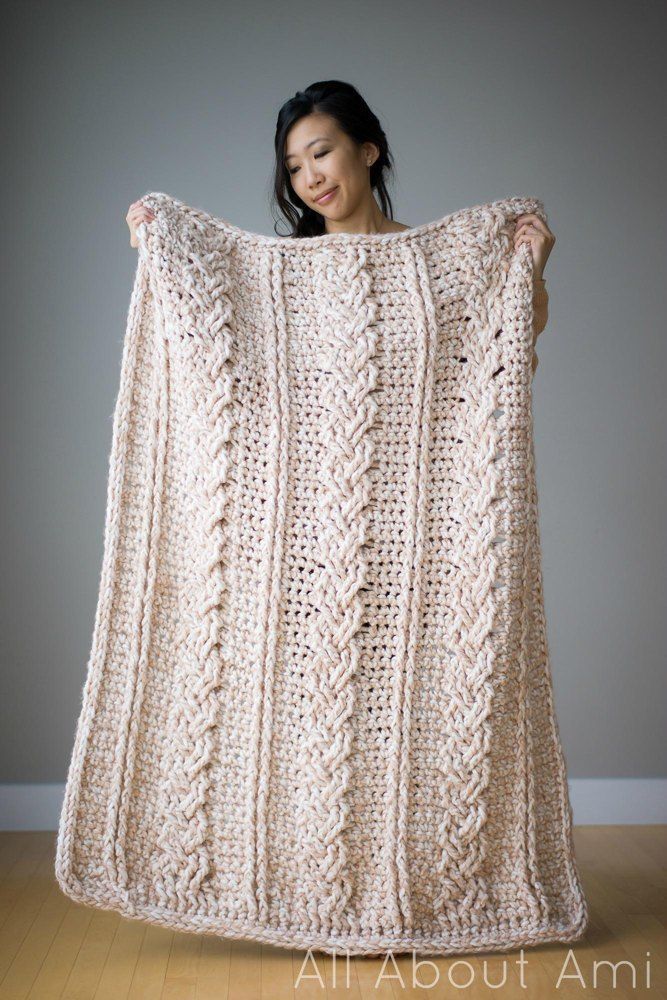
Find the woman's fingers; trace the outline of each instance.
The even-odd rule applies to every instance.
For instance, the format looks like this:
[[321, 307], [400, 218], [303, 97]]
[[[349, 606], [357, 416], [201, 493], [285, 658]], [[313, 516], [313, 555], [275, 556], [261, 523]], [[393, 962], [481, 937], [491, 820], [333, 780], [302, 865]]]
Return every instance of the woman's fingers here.
[[523, 235], [527, 234], [536, 235], [540, 235], [546, 238], [548, 242], [555, 243], [555, 237], [546, 224], [540, 217], [532, 213], [527, 213], [518, 217], [514, 237], [515, 242]]
[[131, 217], [129, 221], [132, 225], [136, 227], [140, 224], [144, 222], [149, 222], [153, 221], [154, 217], [145, 213], [141, 213], [141, 214]]
[[143, 207], [138, 207], [140, 208], [132, 209], [128, 214], [128, 218], [135, 220], [141, 218], [155, 218], [154, 213], [150, 209]]
[[143, 200], [139, 199], [134, 202], [131, 203], [130, 208], [143, 207], [150, 211], [150, 209], [146, 208], [148, 207], [143, 205]]
[[151, 209], [144, 205], [140, 200], [131, 204], [128, 213], [128, 217], [137, 217], [140, 215], [147, 215], [154, 218], [154, 214]]
[[144, 205], [142, 201], [138, 200], [131, 204], [126, 217], [126, 221], [130, 230], [130, 245], [137, 248], [138, 244], [136, 231], [140, 224], [144, 223], [149, 223], [155, 219], [155, 214], [151, 209]]
[[538, 230], [536, 226], [532, 223], [528, 222], [525, 222], [516, 228], [514, 236], [515, 238], [525, 233], [529, 233], [545, 235], [542, 230]]
[[550, 231], [545, 222], [537, 215], [533, 213], [525, 213], [517, 218], [517, 225], [529, 224], [542, 231], [546, 236]]

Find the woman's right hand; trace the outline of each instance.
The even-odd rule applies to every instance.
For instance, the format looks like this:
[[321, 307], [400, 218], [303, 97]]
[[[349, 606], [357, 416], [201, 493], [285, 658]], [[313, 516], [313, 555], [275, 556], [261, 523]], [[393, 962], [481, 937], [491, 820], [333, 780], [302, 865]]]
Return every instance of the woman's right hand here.
[[138, 226], [142, 223], [152, 221], [155, 217], [153, 212], [139, 200], [130, 205], [126, 218], [127, 223], [130, 230], [130, 243], [131, 247], [137, 247], [138, 243], [136, 231]]

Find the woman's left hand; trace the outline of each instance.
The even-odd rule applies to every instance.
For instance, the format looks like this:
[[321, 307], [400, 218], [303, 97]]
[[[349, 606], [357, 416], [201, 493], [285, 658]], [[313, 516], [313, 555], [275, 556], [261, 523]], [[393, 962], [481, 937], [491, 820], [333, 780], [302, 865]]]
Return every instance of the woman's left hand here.
[[529, 243], [533, 260], [533, 278], [538, 279], [542, 278], [545, 265], [555, 242], [555, 237], [545, 222], [537, 214], [528, 213], [519, 216], [516, 221], [516, 228], [514, 236], [514, 243], [515, 249], [523, 242]]

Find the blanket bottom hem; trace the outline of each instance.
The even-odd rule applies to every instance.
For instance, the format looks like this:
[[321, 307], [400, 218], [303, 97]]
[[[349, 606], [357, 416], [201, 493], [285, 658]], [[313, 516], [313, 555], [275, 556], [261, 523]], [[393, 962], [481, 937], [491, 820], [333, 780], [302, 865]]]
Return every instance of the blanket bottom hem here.
[[570, 943], [582, 939], [588, 925], [588, 911], [583, 895], [570, 923], [547, 921], [531, 930], [508, 935], [505, 931], [494, 934], [492, 929], [487, 933], [457, 937], [453, 934], [369, 935], [363, 937], [347, 935], [335, 936], [301, 932], [265, 923], [255, 923], [229, 917], [208, 917], [204, 915], [182, 913], [136, 901], [128, 894], [119, 894], [110, 886], [107, 895], [100, 899], [99, 883], [95, 883], [96, 893], [90, 893], [88, 884], [75, 879], [56, 877], [63, 892], [77, 902], [100, 909], [116, 911], [125, 917], [189, 933], [211, 934], [225, 938], [251, 940], [284, 948], [319, 951], [326, 954], [375, 955], [410, 952], [421, 955], [441, 956], [489, 951], [507, 951], [553, 943]]

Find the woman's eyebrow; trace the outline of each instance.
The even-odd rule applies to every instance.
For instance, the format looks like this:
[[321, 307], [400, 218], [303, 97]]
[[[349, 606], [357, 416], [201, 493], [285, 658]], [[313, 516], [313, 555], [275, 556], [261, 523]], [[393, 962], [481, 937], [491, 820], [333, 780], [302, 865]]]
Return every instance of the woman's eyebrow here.
[[[322, 140], [328, 141], [327, 137], [318, 137], [310, 141], [304, 148], [306, 149], [315, 143]], [[284, 160], [287, 160], [294, 157], [297, 154], [287, 154]]]

